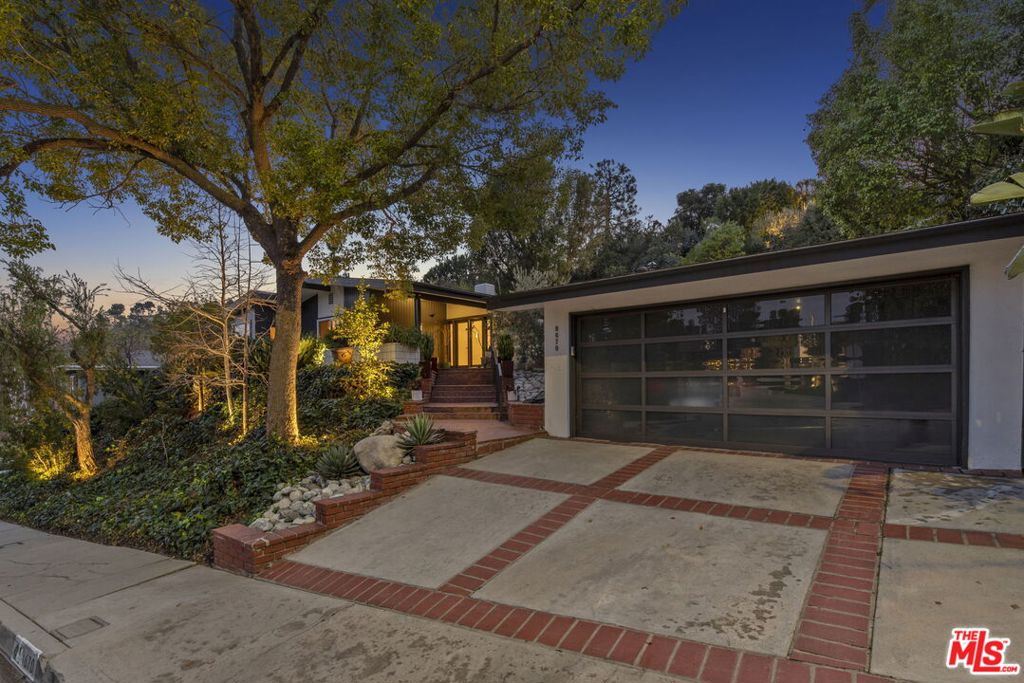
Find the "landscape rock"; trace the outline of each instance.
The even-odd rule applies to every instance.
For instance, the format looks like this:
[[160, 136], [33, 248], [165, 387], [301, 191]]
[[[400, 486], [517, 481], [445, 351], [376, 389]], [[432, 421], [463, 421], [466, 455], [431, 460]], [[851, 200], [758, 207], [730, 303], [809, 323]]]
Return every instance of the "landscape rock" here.
[[392, 435], [395, 433], [395, 424], [390, 420], [385, 420], [380, 426], [371, 433], [371, 436]]
[[356, 443], [353, 450], [360, 464], [366, 472], [371, 472], [401, 465], [405, 452], [399, 445], [400, 437], [393, 435], [385, 435], [369, 436]]
[[[333, 499], [370, 490], [370, 475], [360, 475], [338, 480], [325, 480], [316, 474], [308, 476], [294, 484], [280, 483], [276, 485], [272, 503], [261, 515], [251, 521], [249, 527], [262, 532], [286, 529], [316, 521], [314, 500]], [[409, 464], [411, 458], [398, 456], [398, 463]], [[398, 438], [388, 435], [377, 435], [389, 441]]]

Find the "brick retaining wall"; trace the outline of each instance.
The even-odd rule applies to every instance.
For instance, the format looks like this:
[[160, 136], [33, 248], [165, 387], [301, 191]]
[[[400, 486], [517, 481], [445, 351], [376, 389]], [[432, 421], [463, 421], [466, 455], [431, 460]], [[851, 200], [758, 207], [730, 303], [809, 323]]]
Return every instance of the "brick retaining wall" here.
[[476, 432], [448, 432], [448, 439], [443, 443], [415, 447], [415, 464], [371, 472], [370, 490], [346, 496], [314, 501], [317, 521], [278, 531], [262, 532], [241, 524], [234, 524], [213, 530], [214, 565], [229, 570], [252, 574], [267, 568], [274, 562], [308, 544], [328, 531], [363, 515], [432, 475], [451, 467], [469, 462], [477, 457]]

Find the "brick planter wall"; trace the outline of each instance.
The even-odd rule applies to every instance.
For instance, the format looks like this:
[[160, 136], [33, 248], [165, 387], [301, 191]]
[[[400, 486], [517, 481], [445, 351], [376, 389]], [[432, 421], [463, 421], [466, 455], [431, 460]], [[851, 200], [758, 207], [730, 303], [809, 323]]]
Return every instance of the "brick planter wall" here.
[[326, 532], [328, 528], [317, 522], [313, 522], [278, 531], [262, 532], [241, 524], [234, 524], [213, 530], [214, 566], [248, 574], [254, 574], [268, 567], [275, 561], [307, 545]]
[[528, 403], [510, 402], [508, 405], [508, 420], [510, 424], [514, 426], [540, 430], [544, 427], [544, 403]]
[[418, 414], [423, 412], [423, 406], [427, 401], [413, 401], [409, 400], [404, 402], [403, 407], [403, 415], [411, 415]]
[[465, 463], [477, 457], [476, 432], [448, 432], [448, 439], [443, 443], [415, 447], [415, 464], [371, 472], [370, 490], [356, 494], [314, 502], [316, 522], [279, 531], [261, 532], [239, 523], [213, 530], [214, 566], [249, 574], [257, 573], [271, 566], [274, 562], [308, 544], [329, 530], [361, 516], [436, 473], [453, 466]]

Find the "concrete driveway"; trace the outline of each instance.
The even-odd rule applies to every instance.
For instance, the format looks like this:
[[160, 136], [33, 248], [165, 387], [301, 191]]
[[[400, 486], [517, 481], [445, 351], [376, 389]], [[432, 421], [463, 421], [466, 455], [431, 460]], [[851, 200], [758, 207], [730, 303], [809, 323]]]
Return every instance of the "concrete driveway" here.
[[[986, 626], [993, 638], [1010, 638], [1007, 663], [1024, 661], [1024, 485], [1019, 481], [804, 459], [535, 439], [434, 478], [250, 579], [141, 552], [72, 540], [0, 523], [0, 652], [8, 652], [15, 632], [35, 644], [67, 681], [202, 683], [226, 681], [435, 681], [510, 682], [603, 681], [735, 683], [867, 683], [977, 680], [962, 668], [946, 669], [945, 655], [952, 628]], [[13, 673], [0, 667], [0, 682]]]
[[274, 566], [264, 578], [483, 632], [703, 681], [878, 681], [892, 678], [919, 681], [971, 681], [965, 669], [947, 669], [944, 658], [953, 627], [987, 626], [993, 637], [1011, 638], [1008, 661], [1024, 661], [1024, 486], [1019, 480], [894, 470], [879, 465], [536, 438], [439, 476]]

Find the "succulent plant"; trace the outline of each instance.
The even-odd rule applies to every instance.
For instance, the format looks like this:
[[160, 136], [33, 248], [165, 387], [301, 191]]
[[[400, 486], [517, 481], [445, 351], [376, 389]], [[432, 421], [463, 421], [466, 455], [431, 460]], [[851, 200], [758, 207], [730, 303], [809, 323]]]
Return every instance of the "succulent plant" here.
[[444, 440], [446, 434], [444, 430], [435, 427], [433, 421], [428, 415], [419, 414], [410, 418], [405, 425], [406, 432], [400, 436], [399, 444], [408, 454], [412, 454], [416, 446], [439, 443]]
[[363, 471], [357, 458], [351, 447], [345, 444], [338, 443], [328, 447], [323, 451], [316, 464], [316, 472], [325, 480], [338, 480], [362, 474]]

